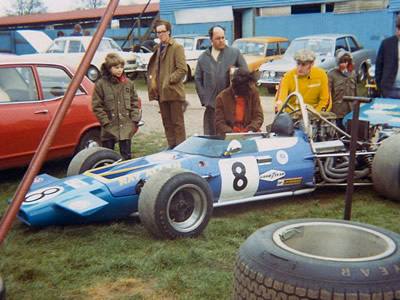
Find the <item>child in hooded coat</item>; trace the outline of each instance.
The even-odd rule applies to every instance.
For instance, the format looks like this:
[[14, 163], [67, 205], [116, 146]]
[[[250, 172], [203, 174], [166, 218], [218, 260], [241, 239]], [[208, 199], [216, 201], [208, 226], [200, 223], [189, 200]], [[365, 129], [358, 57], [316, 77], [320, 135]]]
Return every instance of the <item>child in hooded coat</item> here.
[[92, 105], [94, 113], [101, 125], [101, 138], [102, 146], [114, 150], [116, 141], [119, 143], [120, 153], [125, 160], [131, 158], [131, 139], [137, 127], [140, 117], [140, 113], [138, 96], [133, 82], [124, 76], [124, 61], [117, 53], [109, 53], [106, 57], [104, 62], [101, 67], [102, 76], [95, 84], [95, 88], [92, 97]]

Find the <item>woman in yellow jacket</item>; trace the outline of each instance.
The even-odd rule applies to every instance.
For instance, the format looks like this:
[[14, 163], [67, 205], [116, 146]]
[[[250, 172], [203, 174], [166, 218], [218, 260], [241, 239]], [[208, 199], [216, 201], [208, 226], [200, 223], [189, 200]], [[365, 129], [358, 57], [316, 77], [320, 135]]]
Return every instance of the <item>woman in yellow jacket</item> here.
[[[289, 94], [297, 90], [303, 97], [305, 104], [309, 104], [318, 111], [330, 111], [332, 104], [329, 88], [328, 77], [325, 70], [314, 66], [314, 62], [316, 57], [315, 53], [308, 49], [301, 49], [296, 52], [294, 56], [297, 64], [296, 68], [286, 73], [282, 79], [275, 97], [274, 103], [275, 111], [278, 111], [280, 107], [284, 102]], [[296, 107], [296, 99], [292, 98], [289, 102], [292, 107]]]

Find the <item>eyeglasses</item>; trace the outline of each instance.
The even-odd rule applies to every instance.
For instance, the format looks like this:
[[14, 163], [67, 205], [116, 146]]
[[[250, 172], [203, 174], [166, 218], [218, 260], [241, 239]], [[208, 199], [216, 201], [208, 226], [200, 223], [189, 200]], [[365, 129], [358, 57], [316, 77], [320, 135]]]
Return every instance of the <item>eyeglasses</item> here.
[[164, 34], [168, 31], [156, 31], [157, 34]]

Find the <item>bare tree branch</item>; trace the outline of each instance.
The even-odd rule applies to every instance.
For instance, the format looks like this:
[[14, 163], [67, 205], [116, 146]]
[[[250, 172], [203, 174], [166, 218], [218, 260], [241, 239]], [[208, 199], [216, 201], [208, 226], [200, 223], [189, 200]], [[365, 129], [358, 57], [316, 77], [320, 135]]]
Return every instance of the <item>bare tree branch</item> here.
[[47, 12], [47, 8], [42, 1], [43, 0], [16, 0], [11, 4], [12, 8], [13, 9], [7, 10], [6, 11], [7, 15], [27, 15], [38, 14]]

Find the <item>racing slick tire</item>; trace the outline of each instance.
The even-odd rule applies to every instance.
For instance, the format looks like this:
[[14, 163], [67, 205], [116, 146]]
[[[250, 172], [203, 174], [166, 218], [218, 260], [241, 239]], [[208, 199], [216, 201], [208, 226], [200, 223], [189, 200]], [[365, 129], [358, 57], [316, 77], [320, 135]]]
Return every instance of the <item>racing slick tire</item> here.
[[234, 270], [233, 287], [233, 299], [355, 299], [400, 299], [400, 235], [372, 225], [348, 221], [325, 219], [303, 219], [284, 221], [266, 226], [256, 231], [240, 246]]
[[400, 201], [400, 134], [385, 139], [377, 150], [374, 157], [372, 165], [372, 178], [375, 189], [383, 196], [396, 201]]
[[71, 176], [80, 174], [88, 170], [103, 166], [114, 163], [118, 161], [122, 160], [122, 156], [117, 152], [107, 148], [99, 147], [91, 147], [83, 150], [76, 154], [71, 161], [68, 167], [67, 176]]
[[213, 209], [212, 192], [208, 183], [199, 175], [191, 171], [180, 169], [162, 169], [151, 177], [144, 185], [140, 194], [138, 208], [139, 216], [144, 227], [150, 231], [155, 237], [162, 238], [173, 239], [183, 237], [195, 237], [200, 235], [207, 225], [211, 217]]

